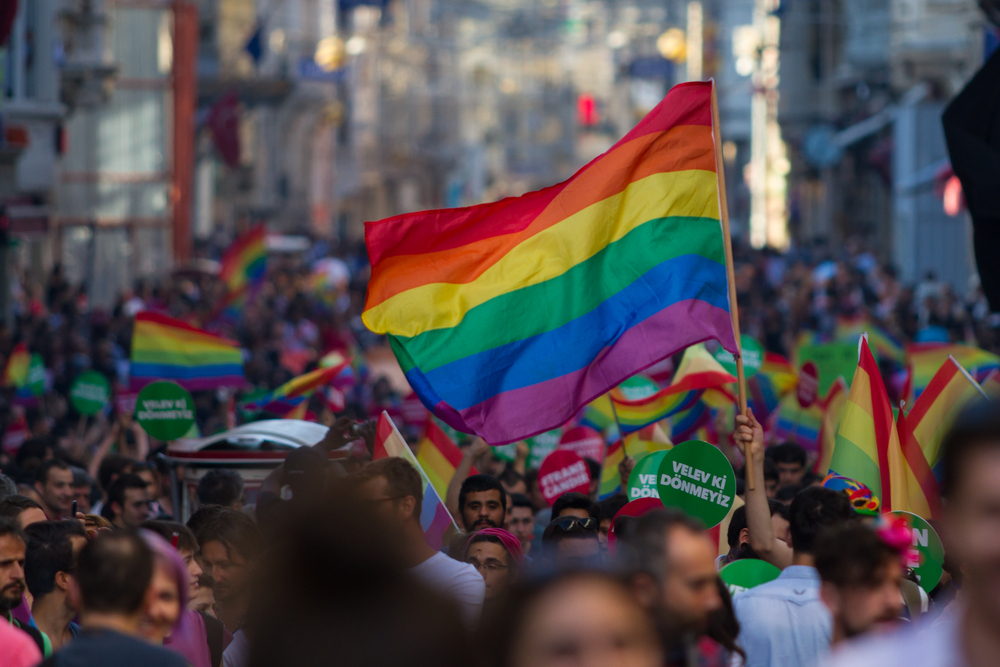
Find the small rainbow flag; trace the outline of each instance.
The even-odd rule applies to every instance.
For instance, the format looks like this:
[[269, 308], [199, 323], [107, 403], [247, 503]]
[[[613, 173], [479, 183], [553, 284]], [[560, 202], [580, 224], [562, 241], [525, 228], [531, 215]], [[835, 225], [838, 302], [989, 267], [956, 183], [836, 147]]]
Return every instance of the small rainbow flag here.
[[[941, 475], [941, 444], [944, 436], [963, 407], [973, 401], [986, 398], [987, 394], [963, 368], [954, 357], [949, 356], [916, 400], [906, 418], [912, 437], [922, 451], [930, 468], [939, 480]], [[992, 376], [997, 371], [993, 371], [987, 379]]]
[[699, 430], [707, 424], [711, 418], [711, 411], [703, 401], [699, 400], [688, 410], [675, 414], [671, 419], [671, 430], [670, 437], [673, 442], [682, 442], [696, 437]]
[[626, 454], [638, 462], [647, 455], [653, 452], [672, 449], [673, 445], [658, 425], [652, 425], [628, 435], [625, 439], [624, 446], [620, 439], [608, 447], [602, 467], [598, 496], [601, 500], [624, 491], [621, 488], [619, 466]]
[[422, 478], [423, 484], [423, 495], [420, 522], [428, 545], [436, 551], [449, 546], [451, 538], [458, 532], [457, 526], [428, 476], [385, 411], [383, 411], [378, 419], [373, 459], [377, 460], [389, 456], [401, 457], [414, 466]]
[[730, 311], [713, 126], [713, 82], [690, 82], [673, 87], [661, 102], [623, 138], [565, 182], [523, 196], [471, 207], [406, 214], [366, 224], [366, 241], [372, 266], [363, 321], [373, 333], [387, 335], [410, 385], [433, 413], [457, 430], [481, 436], [491, 444], [502, 445], [551, 430], [573, 418], [583, 406], [631, 376], [690, 345], [713, 338], [732, 353], [738, 351]]
[[20, 342], [13, 348], [4, 368], [2, 380], [2, 386], [11, 386], [19, 388], [26, 385], [31, 359], [26, 342]]
[[703, 389], [725, 386], [738, 380], [730, 374], [707, 350], [704, 344], [700, 343], [686, 348], [669, 387], [677, 391]]
[[177, 319], [144, 310], [136, 315], [132, 339], [131, 360], [131, 382], [134, 391], [155, 380], [173, 380], [190, 391], [208, 390], [223, 387], [241, 386], [244, 382], [242, 351], [236, 342], [210, 334]]
[[883, 329], [873, 323], [867, 315], [859, 315], [854, 317], [839, 316], [835, 326], [834, 342], [855, 342], [863, 334], [867, 332], [870, 343], [874, 348], [880, 359], [890, 359], [902, 365], [906, 362], [906, 351], [903, 344]]
[[688, 410], [698, 401], [704, 390], [697, 389], [689, 390], [668, 387], [646, 398], [637, 400], [627, 400], [619, 389], [614, 389], [609, 393], [616, 409], [621, 430], [625, 435], [634, 432], [680, 412]]
[[945, 364], [949, 356], [953, 357], [961, 367], [968, 371], [977, 382], [985, 379], [991, 371], [1000, 368], [1000, 357], [976, 347], [962, 344], [916, 343], [908, 347], [910, 366], [912, 399], [918, 399], [939, 369]]
[[343, 360], [338, 366], [321, 367], [292, 379], [282, 385], [273, 391], [243, 404], [243, 410], [264, 411], [289, 418], [301, 418], [305, 414], [308, 401], [314, 392], [332, 382], [348, 364], [348, 360]]
[[228, 316], [238, 317], [247, 300], [263, 281], [266, 271], [266, 230], [264, 225], [260, 224], [235, 239], [224, 253], [221, 262], [220, 278], [227, 288], [223, 306]]
[[819, 440], [819, 454], [814, 470], [819, 474], [825, 476], [829, 474], [830, 462], [834, 448], [837, 434], [842, 419], [848, 396], [848, 388], [844, 377], [838, 377], [831, 386], [826, 397], [823, 402], [823, 417]]
[[[450, 439], [434, 421], [429, 418], [424, 435], [417, 446], [416, 458], [439, 496], [444, 499], [447, 495], [447, 488], [456, 470], [462, 459], [462, 453], [458, 446]], [[474, 467], [470, 471], [471, 476], [479, 473]]]
[[792, 441], [797, 443], [809, 452], [818, 453], [820, 433], [822, 428], [823, 412], [822, 404], [815, 403], [807, 408], [802, 408], [795, 394], [788, 394], [780, 403], [774, 428], [773, 437], [776, 442]]

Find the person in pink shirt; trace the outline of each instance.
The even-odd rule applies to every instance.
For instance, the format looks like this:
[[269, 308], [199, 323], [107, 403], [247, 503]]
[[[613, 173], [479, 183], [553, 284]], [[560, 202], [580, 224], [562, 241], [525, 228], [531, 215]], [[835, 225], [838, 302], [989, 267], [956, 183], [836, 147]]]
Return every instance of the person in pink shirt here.
[[31, 667], [42, 661], [42, 655], [35, 643], [27, 634], [8, 623], [0, 622], [0, 645], [3, 649], [0, 653], [0, 667]]

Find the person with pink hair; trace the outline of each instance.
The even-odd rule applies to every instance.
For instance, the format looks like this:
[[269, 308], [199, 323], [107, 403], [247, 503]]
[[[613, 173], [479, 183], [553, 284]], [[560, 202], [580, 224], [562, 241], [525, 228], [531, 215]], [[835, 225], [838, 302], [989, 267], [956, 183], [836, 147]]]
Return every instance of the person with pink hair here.
[[502, 528], [488, 527], [473, 533], [466, 544], [465, 561], [476, 568], [484, 578], [485, 584], [484, 612], [496, 605], [497, 601], [502, 598], [524, 565], [525, 559], [519, 539], [512, 533]]
[[213, 667], [204, 618], [196, 611], [189, 610], [187, 604], [190, 591], [188, 568], [177, 549], [152, 530], [142, 529], [140, 533], [154, 554], [155, 567], [146, 596], [144, 613], [139, 632], [149, 640], [182, 655], [192, 667]]

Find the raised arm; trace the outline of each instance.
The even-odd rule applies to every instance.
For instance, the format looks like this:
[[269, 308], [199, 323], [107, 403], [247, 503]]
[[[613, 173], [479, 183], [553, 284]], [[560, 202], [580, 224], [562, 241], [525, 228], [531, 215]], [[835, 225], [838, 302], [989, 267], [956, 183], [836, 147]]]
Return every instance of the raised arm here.
[[751, 546], [761, 558], [782, 569], [792, 564], [792, 550], [788, 545], [775, 537], [766, 491], [763, 473], [764, 455], [764, 437], [762, 428], [753, 415], [752, 411], [748, 410], [747, 416], [737, 415], [734, 439], [745, 457], [747, 446], [752, 448], [753, 469], [747, 469], [748, 481], [751, 474], [755, 482], [751, 491], [749, 482], [745, 488], [746, 517]]

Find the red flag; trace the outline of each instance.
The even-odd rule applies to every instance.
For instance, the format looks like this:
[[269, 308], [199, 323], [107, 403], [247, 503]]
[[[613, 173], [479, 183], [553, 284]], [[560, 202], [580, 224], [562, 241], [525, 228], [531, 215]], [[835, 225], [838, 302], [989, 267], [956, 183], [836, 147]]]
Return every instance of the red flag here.
[[207, 121], [207, 125], [212, 135], [215, 146], [222, 158], [229, 167], [234, 167], [239, 163], [240, 149], [239, 126], [239, 99], [236, 91], [231, 91], [218, 100], [211, 108]]

